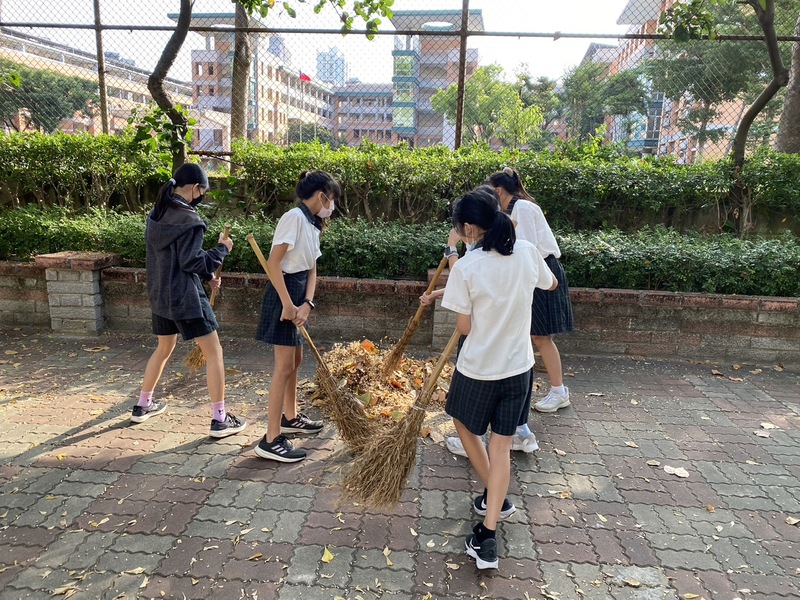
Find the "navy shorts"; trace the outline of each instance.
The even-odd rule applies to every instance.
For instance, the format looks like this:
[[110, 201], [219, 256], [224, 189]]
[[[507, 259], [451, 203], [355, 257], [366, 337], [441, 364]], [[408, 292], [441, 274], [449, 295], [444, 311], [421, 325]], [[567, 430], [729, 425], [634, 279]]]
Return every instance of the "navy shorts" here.
[[552, 291], [535, 288], [534, 293], [532, 307], [531, 336], [546, 336], [574, 331], [573, 312], [569, 297], [569, 290], [567, 276], [559, 260], [554, 255], [550, 255], [544, 260], [558, 281], [558, 287]]
[[152, 330], [155, 335], [160, 336], [165, 336], [181, 334], [183, 340], [187, 341], [207, 335], [217, 330], [218, 326], [213, 310], [207, 297], [203, 294], [200, 299], [203, 314], [202, 318], [182, 320], [173, 320], [156, 314], [152, 314]]
[[[290, 321], [281, 321], [282, 305], [277, 292], [272, 283], [268, 282], [264, 293], [259, 321], [256, 336], [257, 340], [274, 345], [289, 346], [302, 346], [303, 340], [299, 328]], [[292, 274], [284, 274], [284, 280], [289, 294], [294, 304], [299, 307], [305, 298], [308, 270]]]
[[484, 434], [490, 425], [493, 432], [501, 435], [512, 436], [518, 426], [527, 422], [527, 414], [530, 410], [533, 369], [521, 374], [498, 380], [477, 380], [465, 376], [456, 369], [451, 379], [445, 410], [451, 417], [461, 422], [472, 433], [479, 436]]

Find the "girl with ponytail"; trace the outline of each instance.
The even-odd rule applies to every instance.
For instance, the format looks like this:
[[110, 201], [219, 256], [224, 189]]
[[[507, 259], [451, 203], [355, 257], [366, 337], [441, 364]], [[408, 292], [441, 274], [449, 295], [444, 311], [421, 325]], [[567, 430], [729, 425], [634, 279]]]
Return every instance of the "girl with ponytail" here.
[[[558, 281], [558, 288], [554, 291], [537, 290], [533, 297], [531, 338], [541, 356], [550, 380], [551, 388], [547, 395], [534, 404], [536, 411], [551, 413], [569, 405], [569, 390], [563, 384], [561, 357], [553, 338], [555, 334], [570, 332], [573, 328], [573, 316], [566, 275], [560, 261], [561, 251], [542, 210], [525, 189], [517, 172], [508, 166], [489, 176], [487, 183], [495, 189], [500, 199], [502, 208], [517, 224], [517, 236], [534, 244]], [[528, 428], [527, 420], [519, 426], [518, 437], [532, 439], [535, 445], [535, 438]]]
[[219, 288], [221, 279], [214, 274], [233, 246], [233, 242], [221, 232], [216, 246], [206, 251], [203, 247], [207, 226], [195, 210], [209, 188], [209, 181], [203, 169], [195, 164], [186, 163], [160, 189], [153, 209], [148, 217], [145, 234], [147, 246], [146, 255], [147, 285], [152, 314], [152, 329], [158, 340], [158, 345], [146, 365], [139, 401], [132, 411], [131, 422], [141, 423], [166, 411], [166, 402], [153, 397], [155, 387], [176, 345], [178, 333], [185, 340], [195, 340], [206, 360], [206, 379], [212, 407], [212, 417], [209, 436], [222, 439], [246, 429], [246, 421], [225, 410], [225, 376], [222, 351], [217, 332], [218, 324], [202, 283], [207, 283], [212, 288]]
[[[449, 390], [446, 411], [451, 416], [466, 454], [485, 486], [483, 493], [473, 500], [473, 510], [485, 518], [474, 527], [465, 544], [467, 553], [475, 559], [479, 569], [498, 568], [496, 534], [497, 522], [515, 512], [515, 506], [506, 498], [510, 477], [510, 453], [512, 438], [521, 417], [529, 412], [533, 371], [533, 353], [529, 337], [531, 314], [530, 306], [535, 288], [554, 289], [557, 283], [533, 244], [517, 238], [513, 222], [501, 209], [498, 198], [493, 188], [482, 186], [458, 199], [453, 210], [454, 231], [467, 243], [469, 250], [464, 257], [453, 262], [441, 303], [441, 307], [455, 311], [458, 331], [466, 337], [459, 353]], [[490, 425], [493, 431], [487, 450], [481, 439]]]

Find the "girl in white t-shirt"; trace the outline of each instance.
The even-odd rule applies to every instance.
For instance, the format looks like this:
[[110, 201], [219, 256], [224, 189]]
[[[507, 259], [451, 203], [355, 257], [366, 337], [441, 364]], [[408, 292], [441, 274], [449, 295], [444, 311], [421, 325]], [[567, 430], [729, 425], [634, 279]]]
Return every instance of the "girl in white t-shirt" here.
[[[569, 390], [564, 384], [560, 354], [552, 335], [573, 331], [573, 314], [570, 301], [567, 277], [559, 259], [562, 253], [542, 210], [525, 189], [517, 172], [509, 167], [504, 169], [489, 176], [487, 183], [496, 189], [503, 209], [517, 225], [516, 229], [517, 237], [528, 241], [535, 245], [559, 283], [558, 289], [551, 292], [540, 290], [534, 294], [532, 309], [531, 339], [541, 355], [551, 386], [547, 395], [534, 404], [534, 408], [541, 412], [553, 412], [570, 405]], [[526, 435], [526, 431], [518, 431], [518, 434]], [[527, 423], [520, 428], [527, 430]]]
[[316, 307], [313, 300], [316, 287], [316, 260], [320, 255], [320, 234], [324, 220], [330, 217], [341, 194], [340, 184], [329, 174], [322, 171], [309, 171], [302, 174], [295, 190], [300, 204], [285, 213], [277, 224], [267, 265], [270, 282], [266, 285], [256, 339], [274, 346], [274, 369], [270, 385], [267, 432], [255, 449], [255, 453], [262, 458], [284, 462], [297, 462], [306, 457], [306, 451], [295, 449], [285, 434], [317, 434], [323, 427], [322, 422], [312, 420], [296, 409], [297, 377], [302, 358], [302, 337], [298, 328], [306, 323], [310, 312]]
[[[454, 229], [469, 245], [470, 251], [452, 265], [441, 304], [445, 308], [456, 312], [457, 329], [466, 337], [459, 353], [449, 390], [446, 411], [451, 416], [469, 460], [485, 486], [484, 492], [473, 501], [475, 513], [485, 516], [466, 539], [466, 552], [476, 559], [478, 569], [497, 568], [498, 563], [495, 532], [498, 520], [509, 516], [516, 509], [506, 498], [510, 477], [510, 453], [512, 436], [522, 415], [528, 413], [533, 370], [533, 353], [530, 341], [531, 304], [535, 288], [554, 289], [557, 284], [541, 255], [531, 243], [517, 239], [512, 221], [501, 209], [497, 195], [490, 186], [482, 186], [458, 199], [453, 208]], [[487, 449], [480, 439], [490, 425], [493, 433]]]

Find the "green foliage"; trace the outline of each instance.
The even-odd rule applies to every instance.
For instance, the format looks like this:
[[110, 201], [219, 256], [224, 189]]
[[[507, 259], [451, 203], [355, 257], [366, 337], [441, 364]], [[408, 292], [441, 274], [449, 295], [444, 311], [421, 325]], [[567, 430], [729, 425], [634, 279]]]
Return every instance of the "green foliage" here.
[[[326, 5], [330, 5], [339, 15], [342, 33], [345, 34], [352, 30], [355, 22], [355, 17], [359, 17], [364, 23], [368, 38], [373, 39], [374, 35], [382, 21], [378, 16], [383, 16], [390, 19], [393, 15], [391, 8], [395, 0], [313, 0], [313, 11], [318, 14]], [[275, 5], [275, 0], [234, 0], [246, 8], [250, 14], [258, 13], [265, 19]], [[282, 1], [281, 6], [286, 14], [293, 18], [297, 17], [296, 4], [305, 4], [307, 0]]]
[[[778, 296], [800, 296], [800, 239], [787, 232], [779, 238], [758, 238], [743, 240], [727, 234], [716, 235], [682, 234], [661, 226], [628, 233], [617, 230], [561, 233], [558, 237], [571, 286], [579, 287], [638, 289]], [[421, 278], [440, 261], [449, 226], [444, 222], [413, 225], [390, 222], [368, 223], [361, 219], [352, 220], [340, 218], [332, 220], [322, 235], [322, 256], [317, 263], [320, 274], [364, 278]], [[0, 211], [0, 259], [25, 259], [37, 254], [69, 250], [114, 252], [123, 256], [125, 265], [143, 267], [145, 260], [145, 215], [97, 210], [76, 214], [63, 208], [48, 209], [28, 208]], [[208, 220], [207, 247], [213, 246], [225, 223], [230, 223], [234, 249], [225, 262], [225, 271], [260, 273], [261, 268], [244, 237], [251, 232], [267, 254], [277, 220], [272, 218], [217, 216]]]
[[665, 228], [645, 229], [632, 234], [610, 231], [597, 233], [587, 232], [568, 234], [561, 239], [562, 257], [572, 286], [599, 287], [774, 296], [800, 296], [800, 279], [796, 276], [800, 265], [800, 239], [788, 233], [777, 239], [761, 239], [743, 240], [731, 235], [702, 236], [698, 234], [683, 235]]
[[[144, 154], [157, 156], [165, 164], [172, 160], [174, 154], [189, 148], [193, 137], [193, 126], [197, 123], [195, 119], [190, 117], [188, 109], [178, 105], [174, 106], [175, 111], [183, 115], [187, 127], [182, 123], [175, 124], [161, 108], [155, 105], [150, 105], [146, 110], [133, 109], [127, 122], [133, 133], [133, 144], [139, 147]], [[171, 174], [171, 170], [160, 173], [168, 178]]]
[[27, 111], [32, 125], [26, 130], [39, 129], [49, 132], [55, 131], [61, 122], [80, 113], [88, 115], [93, 113], [93, 103], [97, 101], [97, 86], [96, 82], [43, 70], [34, 69], [0, 58], [0, 114], [0, 118], [6, 127], [12, 130], [17, 128], [16, 120], [21, 110]]

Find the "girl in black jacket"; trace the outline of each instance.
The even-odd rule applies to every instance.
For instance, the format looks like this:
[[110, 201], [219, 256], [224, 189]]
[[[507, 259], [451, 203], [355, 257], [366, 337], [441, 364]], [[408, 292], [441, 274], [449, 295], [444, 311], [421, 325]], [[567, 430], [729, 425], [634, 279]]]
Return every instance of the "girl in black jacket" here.
[[218, 326], [202, 282], [207, 282], [211, 288], [219, 288], [220, 280], [214, 273], [233, 246], [233, 242], [221, 232], [218, 245], [210, 250], [203, 250], [204, 235], [207, 227], [195, 210], [210, 185], [205, 173], [197, 164], [183, 164], [159, 191], [155, 205], [147, 220], [146, 233], [147, 252], [146, 257], [148, 295], [151, 303], [153, 333], [158, 337], [158, 345], [146, 365], [139, 401], [132, 411], [131, 422], [140, 423], [165, 412], [166, 402], [153, 398], [153, 391], [176, 345], [178, 332], [186, 340], [195, 340], [205, 356], [207, 384], [212, 405], [211, 437], [221, 438], [240, 432], [246, 427], [246, 422], [225, 410], [225, 377], [222, 351], [217, 332]]

